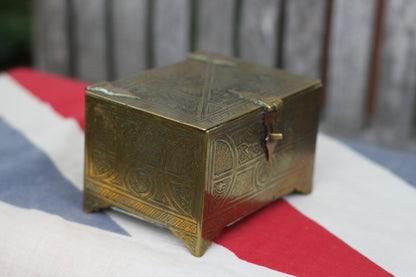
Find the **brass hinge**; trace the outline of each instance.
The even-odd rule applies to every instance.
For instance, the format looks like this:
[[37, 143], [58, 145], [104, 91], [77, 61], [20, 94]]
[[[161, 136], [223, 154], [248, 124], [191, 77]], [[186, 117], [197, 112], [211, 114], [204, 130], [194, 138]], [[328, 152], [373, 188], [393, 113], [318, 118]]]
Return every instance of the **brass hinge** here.
[[129, 98], [139, 100], [141, 98], [124, 89], [116, 87], [113, 86], [110, 82], [106, 81], [101, 82], [86, 86], [86, 90], [92, 92], [100, 92], [106, 95], [111, 96]]

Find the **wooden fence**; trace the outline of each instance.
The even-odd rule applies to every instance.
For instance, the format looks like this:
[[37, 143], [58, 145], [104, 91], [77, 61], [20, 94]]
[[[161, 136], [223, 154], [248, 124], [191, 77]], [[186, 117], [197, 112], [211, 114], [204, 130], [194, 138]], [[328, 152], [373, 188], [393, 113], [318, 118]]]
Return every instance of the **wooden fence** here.
[[159, 66], [184, 59], [187, 51], [202, 50], [237, 56], [266, 65], [280, 67], [294, 73], [321, 78], [326, 86], [322, 112], [322, 129], [327, 132], [370, 141], [416, 152], [415, 132], [416, 58], [416, 1], [408, 0], [153, 0], [36, 0], [33, 7], [34, 63], [37, 68], [90, 81], [111, 80], [133, 74], [150, 67]]

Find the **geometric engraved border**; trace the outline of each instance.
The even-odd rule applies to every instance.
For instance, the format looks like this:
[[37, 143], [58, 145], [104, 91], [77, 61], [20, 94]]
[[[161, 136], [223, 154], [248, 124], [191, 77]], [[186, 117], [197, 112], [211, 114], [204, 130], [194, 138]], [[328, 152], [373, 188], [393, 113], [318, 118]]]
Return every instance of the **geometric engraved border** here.
[[188, 232], [195, 235], [196, 229], [196, 223], [186, 218], [179, 217], [175, 214], [171, 214], [168, 212], [139, 199], [133, 197], [123, 192], [113, 188], [102, 185], [89, 178], [85, 181], [87, 181], [86, 191], [91, 193], [97, 197], [102, 199], [119, 208], [123, 208], [147, 219], [150, 219], [164, 226], [171, 228], [171, 227]]

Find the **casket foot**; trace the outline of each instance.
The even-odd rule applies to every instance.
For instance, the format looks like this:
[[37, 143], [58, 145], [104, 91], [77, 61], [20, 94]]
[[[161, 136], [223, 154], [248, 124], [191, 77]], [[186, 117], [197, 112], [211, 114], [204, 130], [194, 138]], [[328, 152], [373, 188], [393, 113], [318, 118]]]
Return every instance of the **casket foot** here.
[[111, 205], [104, 200], [95, 196], [92, 194], [85, 192], [84, 191], [83, 202], [83, 209], [85, 213], [88, 213], [98, 211], [102, 209], [109, 208], [110, 206]]
[[312, 189], [312, 183], [310, 182], [303, 184], [295, 187], [295, 191], [296, 191], [303, 194], [307, 194], [311, 193]]
[[184, 244], [192, 254], [193, 256], [197, 257], [201, 257], [205, 252], [212, 242], [213, 241], [206, 240], [201, 237], [198, 237], [192, 234], [187, 234], [178, 230], [174, 229], [170, 229], [173, 234], [177, 237], [182, 240]]

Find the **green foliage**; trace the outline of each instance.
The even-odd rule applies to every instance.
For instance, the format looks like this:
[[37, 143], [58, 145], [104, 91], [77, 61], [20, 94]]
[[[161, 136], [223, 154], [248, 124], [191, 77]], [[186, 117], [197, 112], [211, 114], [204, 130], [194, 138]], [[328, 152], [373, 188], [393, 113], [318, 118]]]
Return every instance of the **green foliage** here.
[[1, 0], [0, 3], [0, 69], [2, 70], [12, 66], [21, 65], [26, 65], [30, 63], [30, 1], [26, 0]]

